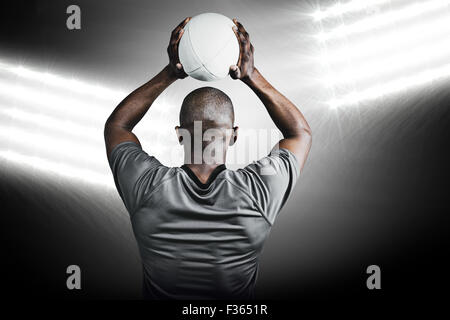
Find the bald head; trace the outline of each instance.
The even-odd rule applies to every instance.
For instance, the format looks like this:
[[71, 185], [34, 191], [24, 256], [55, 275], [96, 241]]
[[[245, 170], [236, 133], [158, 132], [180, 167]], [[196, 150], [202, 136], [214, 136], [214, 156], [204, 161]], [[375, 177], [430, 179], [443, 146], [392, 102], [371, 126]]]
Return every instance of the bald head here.
[[234, 111], [232, 103], [229, 97], [223, 91], [210, 87], [203, 87], [193, 91], [187, 95], [183, 101], [180, 112], [180, 127], [176, 128], [179, 141], [184, 146], [185, 156], [185, 163], [201, 163], [216, 164], [225, 162], [226, 155], [228, 146], [234, 144], [237, 138], [237, 127], [233, 127], [234, 123]]
[[201, 121], [203, 130], [214, 128], [232, 128], [234, 123], [234, 109], [230, 98], [222, 91], [212, 87], [202, 87], [193, 91], [186, 96], [182, 104], [180, 112], [180, 123], [181, 127], [190, 130], [192, 130], [195, 121]]

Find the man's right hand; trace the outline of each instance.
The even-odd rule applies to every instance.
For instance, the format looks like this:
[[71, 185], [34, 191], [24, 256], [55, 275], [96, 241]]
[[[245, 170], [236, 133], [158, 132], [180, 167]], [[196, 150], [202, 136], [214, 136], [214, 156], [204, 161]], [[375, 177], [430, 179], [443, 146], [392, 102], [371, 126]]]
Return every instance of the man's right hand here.
[[279, 147], [289, 150], [295, 155], [301, 171], [307, 158], [311, 146], [312, 136], [311, 130], [306, 120], [303, 115], [297, 107], [270, 84], [260, 73], [254, 66], [254, 49], [250, 41], [248, 34], [242, 25], [236, 19], [232, 19], [236, 25], [233, 29], [238, 39], [240, 46], [240, 55], [237, 65], [230, 67], [230, 76], [234, 79], [240, 79], [254, 91], [264, 105], [275, 124], [280, 130], [284, 137], [279, 143]]
[[245, 82], [246, 81], [250, 80], [253, 74], [256, 69], [254, 66], [254, 48], [250, 41], [249, 35], [245, 29], [242, 24], [235, 19], [232, 19], [236, 26], [233, 26], [233, 30], [235, 33], [239, 43], [240, 49], [240, 53], [238, 61], [236, 65], [230, 66], [230, 76], [234, 79], [239, 79]]
[[178, 49], [179, 43], [182, 36], [184, 32], [184, 28], [191, 18], [192, 17], [187, 17], [172, 31], [167, 51], [169, 58], [169, 64], [170, 68], [176, 77], [180, 79], [186, 78], [188, 76], [185, 72], [182, 65], [179, 60]]

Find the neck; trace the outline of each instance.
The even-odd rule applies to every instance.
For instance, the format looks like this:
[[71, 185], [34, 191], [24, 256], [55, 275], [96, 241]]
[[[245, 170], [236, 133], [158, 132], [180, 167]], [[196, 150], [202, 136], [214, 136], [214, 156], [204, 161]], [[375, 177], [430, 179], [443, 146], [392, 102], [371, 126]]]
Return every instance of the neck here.
[[190, 167], [212, 167], [214, 168], [221, 164], [225, 164], [226, 160], [226, 156], [227, 150], [225, 149], [220, 156], [215, 156], [215, 153], [212, 154], [201, 151], [197, 152], [197, 157], [195, 156], [196, 152], [195, 151], [187, 152], [185, 148], [184, 157], [184, 164]]
[[206, 183], [213, 172], [216, 168], [224, 164], [185, 164], [195, 175], [201, 183]]
[[212, 172], [219, 166], [225, 164], [226, 153], [222, 159], [206, 159], [202, 157], [202, 163], [195, 163], [194, 157], [185, 152], [185, 156], [184, 163], [197, 177], [202, 183], [206, 183]]

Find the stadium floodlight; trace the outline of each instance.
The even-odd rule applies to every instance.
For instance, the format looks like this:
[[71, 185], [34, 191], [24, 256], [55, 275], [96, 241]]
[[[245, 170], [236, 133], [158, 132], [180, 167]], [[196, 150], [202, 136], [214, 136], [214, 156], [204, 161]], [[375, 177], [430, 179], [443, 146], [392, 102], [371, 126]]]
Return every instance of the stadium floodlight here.
[[358, 12], [359, 11], [366, 10], [371, 7], [384, 4], [389, 2], [396, 1], [394, 0], [364, 0], [366, 1], [358, 0], [354, 0], [345, 3], [339, 2], [333, 6], [325, 10], [318, 10], [312, 14], [316, 21], [318, 21], [331, 17], [342, 15], [348, 13]]
[[8, 72], [23, 78], [31, 80], [60, 88], [82, 94], [95, 96], [102, 99], [113, 100], [123, 99], [126, 95], [125, 93], [119, 90], [115, 90], [99, 85], [92, 84], [72, 78], [72, 79], [47, 72], [36, 71], [28, 68], [21, 65], [17, 66], [13, 66], [0, 61], [0, 70]]
[[99, 173], [101, 172], [80, 168], [69, 164], [42, 158], [41, 157], [22, 154], [12, 150], [8, 150], [0, 149], [0, 158], [2, 158], [17, 164], [38, 170], [48, 174], [50, 172], [67, 178], [79, 180], [81, 182], [85, 182], [102, 186], [103, 187], [114, 187], [114, 182], [111, 175], [107, 173]]
[[400, 91], [430, 83], [438, 79], [450, 77], [450, 64], [427, 70], [411, 76], [399, 78], [386, 83], [381, 84], [374, 86], [362, 91], [353, 92], [339, 98], [331, 99], [328, 103], [333, 109], [344, 105], [353, 105], [363, 101], [374, 99], [381, 97], [388, 94], [396, 93]]
[[426, 65], [428, 67], [434, 64], [439, 64], [441, 60], [450, 56], [450, 36], [435, 44], [428, 46], [418, 46], [409, 50], [408, 55], [403, 52], [399, 52], [393, 55], [382, 56], [369, 62], [365, 61], [348, 65], [343, 63], [344, 67], [336, 68], [340, 71], [332, 71], [326, 78], [326, 83], [333, 86], [338, 86], [350, 83], [357, 83], [364, 80], [371, 79], [382, 76], [384, 74], [399, 74], [409, 69]]
[[[11, 105], [20, 105], [22, 110], [34, 110], [37, 114], [42, 114], [63, 120], [64, 119], [70, 119], [72, 123], [77, 123], [81, 126], [88, 128], [93, 127], [103, 129], [104, 124], [114, 108], [114, 104], [105, 104], [105, 102], [100, 102], [81, 96], [64, 95], [62, 92], [53, 90], [43, 90], [35, 85], [28, 85], [16, 84], [0, 79], [0, 94], [3, 99], [8, 99]], [[153, 118], [163, 117], [166, 111], [171, 109], [171, 105], [156, 99], [154, 103]], [[150, 127], [145, 130], [154, 132], [163, 128], [155, 121]]]
[[[436, 80], [450, 77], [450, 27], [449, 18], [450, 0], [425, 0], [411, 4], [405, 1], [398, 2], [398, 6], [384, 6], [370, 15], [350, 16], [351, 22], [345, 21], [347, 17], [343, 13], [352, 10], [343, 10], [341, 6], [330, 8], [328, 16], [343, 14], [339, 19], [327, 21], [329, 27], [331, 23], [341, 24], [335, 28], [320, 34], [316, 37], [321, 40], [322, 53], [318, 55], [320, 63], [324, 67], [323, 74], [323, 82], [332, 88], [333, 98], [327, 103], [332, 107], [357, 104], [366, 100], [376, 99], [385, 95], [394, 93], [418, 86], [429, 84]], [[359, 7], [355, 4], [351, 6], [352, 2], [347, 2], [348, 8], [363, 8], [363, 0]], [[353, 33], [362, 35], [352, 37]]]
[[69, 117], [77, 119], [83, 119], [87, 122], [100, 124], [105, 122], [110, 113], [113, 108], [106, 108], [102, 104], [84, 100], [80, 97], [73, 97], [69, 95], [62, 95], [61, 92], [47, 92], [41, 89], [37, 86], [32, 87], [18, 84], [13, 84], [4, 80], [0, 80], [0, 93], [3, 98], [7, 98], [19, 102], [26, 107], [38, 108], [41, 113], [47, 113], [51, 115], [59, 115], [62, 117]]
[[325, 41], [335, 38], [346, 37], [352, 34], [366, 32], [370, 30], [386, 26], [394, 23], [398, 23], [404, 20], [410, 19], [433, 11], [437, 11], [450, 5], [450, 0], [433, 0], [414, 4], [401, 9], [394, 10], [389, 12], [368, 17], [347, 25], [342, 25], [327, 32], [322, 32], [317, 35], [318, 40]]
[[366, 59], [372, 57], [384, 57], [389, 54], [398, 52], [402, 52], [406, 56], [412, 50], [419, 47], [424, 47], [431, 46], [437, 43], [448, 44], [447, 40], [450, 34], [450, 25], [448, 17], [437, 19], [421, 21], [405, 27], [400, 25], [386, 33], [374, 35], [369, 35], [363, 40], [348, 42], [346, 45], [340, 46], [327, 45], [325, 52], [319, 56], [321, 64], [336, 65], [342, 62], [349, 61], [353, 63], [359, 59]]
[[26, 124], [33, 125], [38, 128], [45, 128], [75, 137], [83, 139], [88, 144], [93, 142], [102, 143], [103, 141], [103, 127], [92, 127], [76, 123], [67, 119], [60, 119], [50, 116], [22, 110], [16, 107], [7, 107], [3, 106], [0, 110], [0, 114], [4, 115], [14, 121], [17, 120]]
[[[109, 171], [103, 139], [103, 130], [105, 122], [115, 106], [126, 95], [122, 91], [68, 78], [31, 68], [7, 64], [0, 62], [0, 119], [3, 123], [0, 127], [0, 158], [49, 172], [87, 182], [109, 186], [113, 186], [113, 181]], [[153, 121], [152, 126], [139, 126], [138, 131], [153, 139], [160, 140], [158, 134], [167, 132], [166, 128], [155, 119], [166, 117], [172, 106], [163, 97], [155, 101], [156, 105], [164, 104], [152, 111]]]
[[19, 149], [25, 154], [34, 153], [37, 151], [43, 154], [46, 153], [53, 157], [65, 158], [68, 163], [75, 163], [79, 165], [84, 165], [102, 167], [106, 165], [106, 153], [102, 144], [97, 147], [86, 143], [82, 140], [69, 139], [65, 139], [56, 135], [49, 135], [34, 131], [26, 127], [0, 126], [0, 136], [2, 141], [2, 145], [6, 145], [9, 141], [12, 148]]

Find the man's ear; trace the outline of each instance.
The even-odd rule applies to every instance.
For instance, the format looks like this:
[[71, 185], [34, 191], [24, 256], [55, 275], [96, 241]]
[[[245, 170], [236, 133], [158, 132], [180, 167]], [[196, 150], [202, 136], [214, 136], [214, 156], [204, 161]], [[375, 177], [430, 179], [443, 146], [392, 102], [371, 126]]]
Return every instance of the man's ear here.
[[179, 131], [180, 127], [178, 126], [176, 126], [175, 129], [179, 143], [181, 144], [179, 145], [183, 145], [183, 137], [180, 133]]
[[230, 139], [229, 145], [231, 146], [234, 145], [234, 144], [237, 140], [238, 136], [238, 132], [239, 126], [238, 128], [237, 126], [232, 128], [233, 132], [232, 130], [232, 135]]

